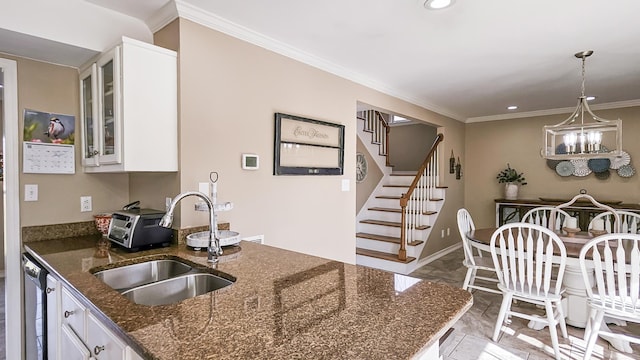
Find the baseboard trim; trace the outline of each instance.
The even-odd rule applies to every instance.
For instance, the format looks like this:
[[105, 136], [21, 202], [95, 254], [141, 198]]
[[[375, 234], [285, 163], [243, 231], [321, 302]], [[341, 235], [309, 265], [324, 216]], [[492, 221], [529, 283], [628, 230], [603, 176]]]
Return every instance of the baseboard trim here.
[[462, 247], [462, 246], [463, 245], [460, 243], [453, 245], [443, 249], [433, 254], [421, 259], [418, 261], [416, 269], [428, 264], [431, 262], [436, 260]]

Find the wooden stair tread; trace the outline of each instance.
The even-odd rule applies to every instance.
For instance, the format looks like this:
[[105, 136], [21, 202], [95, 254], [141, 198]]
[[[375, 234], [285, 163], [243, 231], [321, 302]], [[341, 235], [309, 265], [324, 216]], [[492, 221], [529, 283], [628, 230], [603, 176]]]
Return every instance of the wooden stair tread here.
[[[367, 219], [365, 220], [361, 220], [360, 223], [378, 225], [394, 227], [400, 227], [402, 226], [401, 222], [395, 222], [376, 220], [371, 219]], [[415, 229], [418, 230], [425, 230], [431, 227], [428, 225], [422, 225], [420, 226], [416, 226]]]
[[[401, 209], [399, 208], [391, 208], [375, 207], [371, 207], [373, 208], [368, 208], [368, 210], [373, 211], [391, 212], [396, 213], [401, 213]], [[433, 215], [437, 213], [436, 211], [425, 211], [421, 214], [426, 215]]]
[[[360, 233], [356, 233], [356, 237], [380, 241], [397, 244], [400, 244], [400, 239], [401, 238], [382, 235], [374, 234], [364, 233], [358, 232]], [[423, 243], [423, 241], [419, 240], [415, 240], [407, 244], [409, 246], [417, 246]]]
[[403, 261], [398, 259], [398, 255], [396, 254], [383, 252], [372, 250], [360, 248], [356, 248], [356, 254], [359, 255], [367, 256], [385, 260], [406, 264], [416, 260], [416, 257], [407, 257], [407, 259]]
[[[379, 195], [375, 197], [379, 199], [383, 199], [400, 200], [402, 196], [398, 195]], [[445, 199], [439, 198], [430, 198], [432, 199], [428, 199], [428, 201], [442, 201]]]
[[415, 177], [417, 173], [392, 173], [388, 175], [392, 176], [411, 176]]

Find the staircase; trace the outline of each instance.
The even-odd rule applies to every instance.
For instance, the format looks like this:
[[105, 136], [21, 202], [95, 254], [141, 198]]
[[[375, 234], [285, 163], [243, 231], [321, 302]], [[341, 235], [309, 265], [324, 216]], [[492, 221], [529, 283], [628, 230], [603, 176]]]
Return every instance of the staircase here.
[[[374, 158], [379, 157], [376, 162], [383, 171], [383, 177], [357, 216], [356, 251], [356, 264], [367, 266], [403, 274], [412, 273], [418, 266], [418, 259], [429, 238], [432, 228], [444, 203], [446, 187], [439, 185], [437, 160], [438, 156], [438, 144], [444, 139], [440, 133], [422, 167], [416, 172], [393, 172], [388, 160], [389, 151], [388, 147], [389, 127], [385, 124], [374, 124], [385, 121], [377, 111], [365, 111], [358, 117], [364, 121], [364, 125], [358, 134]], [[383, 135], [377, 134], [383, 131]]]

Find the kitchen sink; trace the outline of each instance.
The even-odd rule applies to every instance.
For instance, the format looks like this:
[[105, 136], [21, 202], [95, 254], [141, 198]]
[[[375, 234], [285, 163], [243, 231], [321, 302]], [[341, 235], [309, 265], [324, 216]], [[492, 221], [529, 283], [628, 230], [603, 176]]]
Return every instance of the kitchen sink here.
[[178, 302], [190, 298], [223, 288], [234, 283], [224, 278], [208, 273], [190, 273], [192, 274], [181, 275], [173, 278], [139, 286], [122, 292], [121, 294], [136, 304], [147, 305], [164, 305]]
[[134, 287], [168, 279], [184, 274], [192, 270], [191, 266], [182, 262], [171, 259], [160, 259], [129, 265], [118, 267], [112, 269], [104, 270], [94, 273], [96, 277], [114, 289], [120, 291], [129, 289]]

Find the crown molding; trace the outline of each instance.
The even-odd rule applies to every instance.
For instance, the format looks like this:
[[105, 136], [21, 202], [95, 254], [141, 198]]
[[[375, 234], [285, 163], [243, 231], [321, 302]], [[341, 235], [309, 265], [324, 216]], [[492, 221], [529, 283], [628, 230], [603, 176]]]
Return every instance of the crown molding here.
[[[566, 108], [560, 108], [517, 113], [495, 115], [467, 118], [465, 123], [472, 123], [513, 119], [522, 118], [553, 115], [568, 113], [571, 113], [576, 110], [576, 107], [568, 107]], [[632, 100], [590, 105], [591, 110], [603, 110], [629, 107], [640, 106], [640, 99]]]
[[169, 1], [161, 8], [157, 11], [151, 16], [145, 20], [145, 24], [150, 28], [151, 33], [155, 33], [167, 25], [178, 17], [178, 13], [175, 1]]
[[201, 25], [247, 42], [322, 70], [364, 86], [421, 107], [447, 117], [464, 122], [464, 117], [448, 109], [436, 106], [410, 94], [389, 86], [379, 81], [304, 51], [235, 23], [180, 0], [176, 0], [169, 3], [175, 5], [177, 16], [194, 22]]

